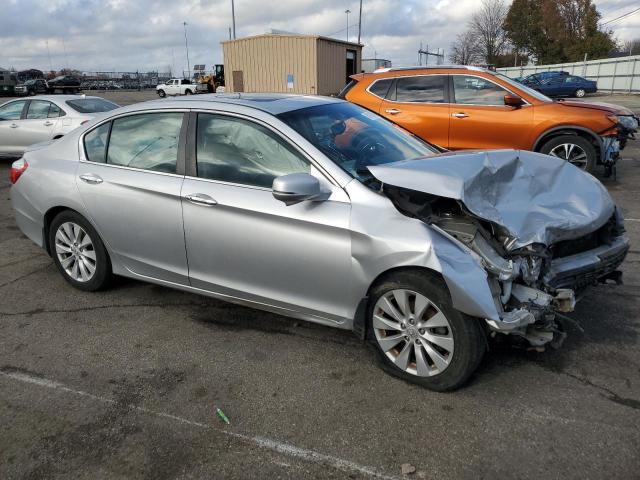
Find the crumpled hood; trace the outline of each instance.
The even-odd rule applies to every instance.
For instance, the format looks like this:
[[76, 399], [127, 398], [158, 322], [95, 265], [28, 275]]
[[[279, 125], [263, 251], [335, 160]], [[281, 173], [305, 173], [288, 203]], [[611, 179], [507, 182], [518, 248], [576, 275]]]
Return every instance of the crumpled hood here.
[[609, 113], [619, 115], [634, 115], [633, 111], [626, 107], [608, 103], [602, 102], [586, 102], [566, 100], [562, 100], [555, 103], [569, 107], [587, 108], [600, 110]]
[[507, 229], [516, 240], [509, 248], [513, 250], [534, 243], [550, 244], [560, 241], [581, 237], [603, 226], [614, 212], [615, 206], [607, 190], [597, 179], [567, 162], [557, 158], [528, 151], [499, 150], [478, 152], [474, 151], [451, 152], [421, 159], [368, 167], [372, 174], [383, 183], [461, 201], [469, 211], [478, 217], [495, 223]]

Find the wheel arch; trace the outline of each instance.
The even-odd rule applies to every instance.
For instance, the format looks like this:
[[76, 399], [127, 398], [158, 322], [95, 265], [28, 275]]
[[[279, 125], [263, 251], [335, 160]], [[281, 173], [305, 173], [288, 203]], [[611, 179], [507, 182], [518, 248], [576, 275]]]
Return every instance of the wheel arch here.
[[592, 143], [596, 149], [600, 162], [603, 150], [603, 146], [601, 138], [591, 130], [577, 125], [566, 125], [564, 126], [554, 127], [542, 133], [535, 141], [533, 147], [533, 151], [539, 152], [543, 145], [548, 141], [558, 136], [565, 135], [576, 135], [586, 139]]

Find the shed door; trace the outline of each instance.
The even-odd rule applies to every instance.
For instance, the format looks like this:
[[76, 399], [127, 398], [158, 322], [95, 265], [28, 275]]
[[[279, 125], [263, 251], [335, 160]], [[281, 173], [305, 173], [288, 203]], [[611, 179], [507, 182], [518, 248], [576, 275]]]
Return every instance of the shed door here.
[[233, 86], [234, 92], [244, 92], [243, 71], [234, 71], [232, 72], [233, 80]]
[[357, 52], [354, 50], [346, 50], [346, 83], [349, 83], [351, 75], [358, 73], [356, 70], [357, 66], [356, 58]]

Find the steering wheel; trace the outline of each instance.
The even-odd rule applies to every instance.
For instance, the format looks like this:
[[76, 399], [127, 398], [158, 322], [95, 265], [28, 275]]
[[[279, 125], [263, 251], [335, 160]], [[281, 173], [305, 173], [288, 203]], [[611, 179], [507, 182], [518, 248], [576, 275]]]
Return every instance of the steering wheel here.
[[351, 147], [358, 153], [361, 158], [364, 156], [377, 156], [384, 153], [387, 147], [381, 142], [369, 131], [367, 129], [357, 132], [352, 138], [351, 143]]

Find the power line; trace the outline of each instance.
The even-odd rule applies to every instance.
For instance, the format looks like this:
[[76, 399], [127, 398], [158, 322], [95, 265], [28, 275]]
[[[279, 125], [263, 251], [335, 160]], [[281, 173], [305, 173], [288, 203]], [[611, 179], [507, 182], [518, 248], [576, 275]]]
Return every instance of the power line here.
[[640, 11], [640, 7], [626, 13], [606, 22], [602, 23], [603, 26], [608, 24], [625, 18], [639, 11]]
[[[330, 37], [339, 33], [341, 33], [348, 29], [346, 28], [344, 28], [340, 30], [329, 34], [323, 34], [320, 36], [329, 37]], [[359, 23], [357, 23], [356, 26], [359, 26]], [[350, 28], [354, 25], [350, 25], [349, 28]]]

